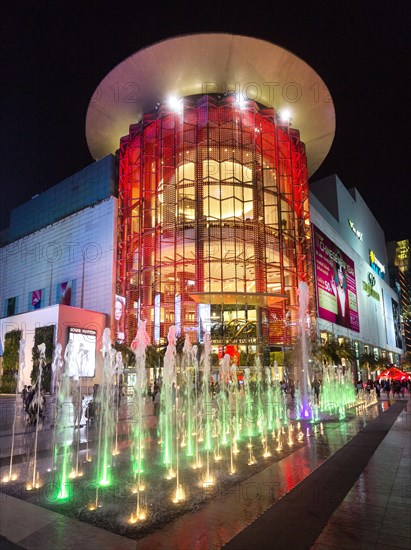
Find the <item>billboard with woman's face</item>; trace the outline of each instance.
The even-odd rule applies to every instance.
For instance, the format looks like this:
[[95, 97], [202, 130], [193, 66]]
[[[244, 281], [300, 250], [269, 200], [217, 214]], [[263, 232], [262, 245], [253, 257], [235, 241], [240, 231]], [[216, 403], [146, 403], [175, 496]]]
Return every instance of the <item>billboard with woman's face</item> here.
[[318, 314], [320, 318], [350, 329], [357, 332], [360, 330], [355, 275], [354, 262], [344, 253], [327, 237], [313, 225], [314, 258]]
[[66, 352], [67, 353], [70, 346], [71, 349], [69, 365], [69, 376], [78, 379], [81, 377], [95, 377], [96, 359], [96, 346], [97, 334], [95, 330], [75, 327], [69, 327], [69, 337]]
[[125, 327], [125, 297], [116, 294], [115, 299], [114, 309], [115, 329], [115, 334], [116, 342], [123, 343], [125, 338], [125, 333], [124, 335]]

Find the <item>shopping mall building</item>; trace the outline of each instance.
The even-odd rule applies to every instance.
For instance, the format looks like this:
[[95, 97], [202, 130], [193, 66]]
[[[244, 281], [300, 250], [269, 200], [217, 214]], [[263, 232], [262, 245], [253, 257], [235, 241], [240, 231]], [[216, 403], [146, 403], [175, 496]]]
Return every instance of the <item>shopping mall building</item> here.
[[[288, 349], [303, 330], [324, 340], [332, 336], [352, 341], [358, 355], [369, 350], [395, 363], [403, 349], [398, 294], [390, 287], [384, 233], [356, 189], [347, 190], [335, 175], [307, 186], [309, 177], [315, 173], [331, 147], [335, 130], [334, 106], [324, 81], [303, 61], [284, 49], [259, 39], [223, 34], [200, 34], [173, 38], [139, 51], [112, 70], [96, 89], [87, 112], [86, 131], [90, 151], [96, 162], [12, 211], [6, 243], [1, 249], [2, 261], [0, 296], [2, 346], [8, 331], [18, 329], [26, 341], [26, 364], [30, 363], [35, 330], [45, 325], [54, 325], [54, 342], [86, 342], [90, 362], [86, 375], [98, 383], [100, 379], [99, 351], [104, 327], [111, 327], [114, 341], [129, 344], [135, 336], [138, 318], [144, 319], [152, 344], [165, 345], [169, 326], [174, 325], [194, 342], [203, 342], [205, 332], [210, 332], [215, 358], [227, 352], [243, 364], [250, 364], [257, 355], [265, 365], [270, 363], [270, 352]], [[300, 315], [298, 288], [304, 283], [309, 292], [308, 309]]]

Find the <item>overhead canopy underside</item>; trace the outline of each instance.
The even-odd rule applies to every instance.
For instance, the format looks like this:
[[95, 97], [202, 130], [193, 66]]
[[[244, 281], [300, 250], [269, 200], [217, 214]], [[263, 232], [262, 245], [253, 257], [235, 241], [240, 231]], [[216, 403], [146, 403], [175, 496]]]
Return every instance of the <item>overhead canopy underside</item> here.
[[240, 99], [253, 99], [267, 107], [274, 107], [280, 114], [289, 109], [293, 127], [300, 129], [301, 139], [306, 144], [309, 176], [317, 170], [330, 150], [335, 132], [335, 112], [330, 93], [320, 76], [306, 63], [290, 52], [276, 45], [260, 39], [239, 35], [210, 33], [186, 35], [168, 39], [140, 50], [115, 67], [99, 84], [89, 104], [86, 120], [86, 137], [91, 154], [96, 160], [116, 151], [119, 147], [120, 138], [128, 134], [130, 125], [139, 122], [144, 114], [154, 110], [157, 104], [165, 102], [170, 95], [178, 98], [195, 94], [235, 92]]

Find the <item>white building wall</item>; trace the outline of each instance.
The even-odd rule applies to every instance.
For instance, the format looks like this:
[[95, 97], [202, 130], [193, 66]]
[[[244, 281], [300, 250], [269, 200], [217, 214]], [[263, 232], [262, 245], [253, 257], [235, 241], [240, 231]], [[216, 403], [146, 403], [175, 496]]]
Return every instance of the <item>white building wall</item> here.
[[54, 347], [59, 342], [62, 346], [62, 357], [63, 357], [68, 338], [69, 327], [83, 328], [90, 329], [96, 332], [97, 341], [96, 346], [96, 368], [94, 377], [84, 379], [84, 386], [102, 382], [102, 357], [100, 351], [102, 347], [102, 335], [107, 323], [107, 316], [104, 314], [61, 305], [55, 305], [37, 310], [16, 315], [6, 318], [0, 319], [0, 330], [1, 346], [4, 350], [5, 335], [12, 330], [21, 330], [21, 337], [25, 342], [25, 366], [20, 384], [19, 392], [24, 384], [31, 385], [30, 375], [32, 370], [32, 351], [36, 328], [53, 325], [55, 327], [54, 334]]
[[[372, 270], [368, 262], [368, 247], [364, 249], [362, 255], [355, 251], [344, 239], [336, 229], [332, 227], [316, 209], [312, 201], [310, 209], [311, 222], [340, 248], [354, 262], [360, 327], [359, 333], [317, 317], [318, 330], [331, 332], [338, 336], [346, 337], [352, 340], [357, 340], [372, 347], [382, 348], [395, 353], [402, 353], [402, 349], [395, 346], [392, 335], [394, 331], [392, 309], [390, 311], [391, 299], [398, 302], [398, 297], [393, 289], [380, 277]], [[368, 283], [369, 275], [373, 276], [375, 283], [373, 290], [379, 295], [379, 300], [372, 296], [363, 288], [363, 282]], [[347, 234], [349, 240], [356, 239], [354, 234], [350, 235], [351, 231]], [[373, 243], [378, 245], [378, 250], [381, 251], [381, 244]], [[359, 219], [362, 214], [358, 213]]]
[[117, 198], [111, 197], [94, 206], [87, 208], [8, 245], [0, 250], [1, 257], [0, 278], [0, 317], [7, 316], [7, 298], [17, 297], [17, 306], [15, 314], [31, 311], [31, 292], [42, 288], [42, 308], [55, 304], [58, 300], [57, 285], [67, 281], [73, 282], [71, 305], [112, 315], [115, 281], [116, 233], [117, 227]]
[[[387, 264], [387, 257], [384, 232], [367, 205], [356, 188], [348, 190], [337, 176], [334, 174], [310, 184], [310, 203], [329, 223], [346, 243], [369, 264], [369, 251], [372, 250], [380, 261], [386, 268], [385, 280], [389, 283]], [[353, 223], [356, 233], [350, 225], [349, 220]]]
[[[385, 278], [388, 282], [388, 274], [387, 257], [384, 232], [356, 188], [348, 191], [342, 183], [337, 186], [338, 193], [339, 215], [340, 219], [339, 228], [339, 234], [361, 257], [369, 263], [369, 252], [371, 249], [386, 268], [386, 273]], [[349, 220], [353, 222], [355, 228], [361, 235], [361, 239], [357, 237], [350, 225]]]

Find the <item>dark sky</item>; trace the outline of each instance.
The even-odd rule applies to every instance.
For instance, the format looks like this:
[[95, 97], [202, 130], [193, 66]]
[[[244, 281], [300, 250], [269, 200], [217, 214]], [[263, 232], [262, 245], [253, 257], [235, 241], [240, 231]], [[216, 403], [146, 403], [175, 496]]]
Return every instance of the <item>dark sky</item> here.
[[246, 10], [240, 2], [127, 2], [105, 3], [89, 2], [18, 2], [2, 14], [1, 43], [1, 126], [0, 161], [2, 198], [1, 205], [1, 228], [8, 226], [9, 210], [93, 162], [85, 141], [85, 118], [89, 99], [102, 78], [117, 64], [142, 47], [168, 37], [191, 32], [223, 32], [245, 34], [268, 40], [290, 50], [312, 66], [325, 81], [331, 92], [336, 110], [337, 130], [331, 152], [313, 180], [335, 172], [347, 187], [356, 187], [385, 231], [386, 240], [411, 238], [410, 221], [409, 139], [410, 47], [410, 3], [405, 1], [379, 3], [366, 1], [290, 2], [250, 2]]

